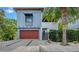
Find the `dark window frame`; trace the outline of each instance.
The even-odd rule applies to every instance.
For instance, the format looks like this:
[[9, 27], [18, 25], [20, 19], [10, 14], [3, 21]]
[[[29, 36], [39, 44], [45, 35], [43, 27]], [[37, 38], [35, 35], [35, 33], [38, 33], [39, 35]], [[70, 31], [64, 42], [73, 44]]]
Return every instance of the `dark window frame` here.
[[[33, 14], [31, 13], [27, 13], [23, 15], [25, 15], [25, 25], [28, 26], [32, 26], [33, 24]], [[31, 17], [31, 22], [28, 21], [28, 17], [30, 19]]]

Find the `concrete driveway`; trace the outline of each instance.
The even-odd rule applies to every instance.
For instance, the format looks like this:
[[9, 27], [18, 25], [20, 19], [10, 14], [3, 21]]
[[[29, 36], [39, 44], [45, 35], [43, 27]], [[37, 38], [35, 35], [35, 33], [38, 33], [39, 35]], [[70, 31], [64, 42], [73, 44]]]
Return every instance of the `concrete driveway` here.
[[14, 40], [10, 41], [0, 42], [0, 52], [9, 52], [15, 50], [19, 47], [25, 47], [25, 48], [29, 46], [30, 47], [35, 46], [39, 46], [40, 44], [44, 45], [48, 44], [46, 42], [46, 40], [42, 41], [38, 40]]
[[24, 45], [17, 48], [12, 51], [13, 52], [42, 52], [43, 51], [44, 52], [46, 50], [41, 49], [40, 50], [41, 46], [45, 46], [50, 44], [45, 40], [31, 40], [29, 44], [29, 45], [24, 46]]
[[0, 52], [8, 52], [13, 50], [17, 48], [17, 47], [24, 46], [28, 45], [29, 42], [31, 42], [31, 40], [16, 40], [12, 41], [0, 42]]

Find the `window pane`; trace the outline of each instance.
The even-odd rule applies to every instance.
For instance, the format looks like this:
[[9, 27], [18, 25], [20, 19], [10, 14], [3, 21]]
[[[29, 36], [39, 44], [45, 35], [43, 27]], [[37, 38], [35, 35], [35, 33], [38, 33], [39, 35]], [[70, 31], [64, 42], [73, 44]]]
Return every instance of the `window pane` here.
[[25, 14], [25, 24], [28, 25], [32, 25], [33, 19], [33, 15], [31, 14]]

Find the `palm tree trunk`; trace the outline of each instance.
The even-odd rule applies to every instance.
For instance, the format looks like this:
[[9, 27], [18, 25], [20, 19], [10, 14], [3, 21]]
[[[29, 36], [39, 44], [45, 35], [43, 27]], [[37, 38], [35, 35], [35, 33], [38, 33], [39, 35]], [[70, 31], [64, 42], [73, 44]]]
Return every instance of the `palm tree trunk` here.
[[67, 45], [67, 41], [66, 34], [66, 26], [63, 26], [63, 31], [62, 29], [63, 34], [63, 38], [62, 43], [63, 45]]
[[61, 15], [63, 27], [62, 32], [63, 32], [62, 36], [63, 36], [62, 44], [65, 45], [67, 45], [66, 32], [67, 25], [66, 27], [67, 23], [67, 8], [66, 7], [62, 7], [60, 8], [61, 12]]

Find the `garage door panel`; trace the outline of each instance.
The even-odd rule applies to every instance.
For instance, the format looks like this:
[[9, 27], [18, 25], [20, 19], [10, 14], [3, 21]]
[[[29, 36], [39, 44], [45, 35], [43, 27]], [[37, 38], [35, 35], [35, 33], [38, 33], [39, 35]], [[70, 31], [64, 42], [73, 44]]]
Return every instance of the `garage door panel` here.
[[37, 30], [20, 30], [20, 39], [38, 39], [39, 37], [39, 31]]

